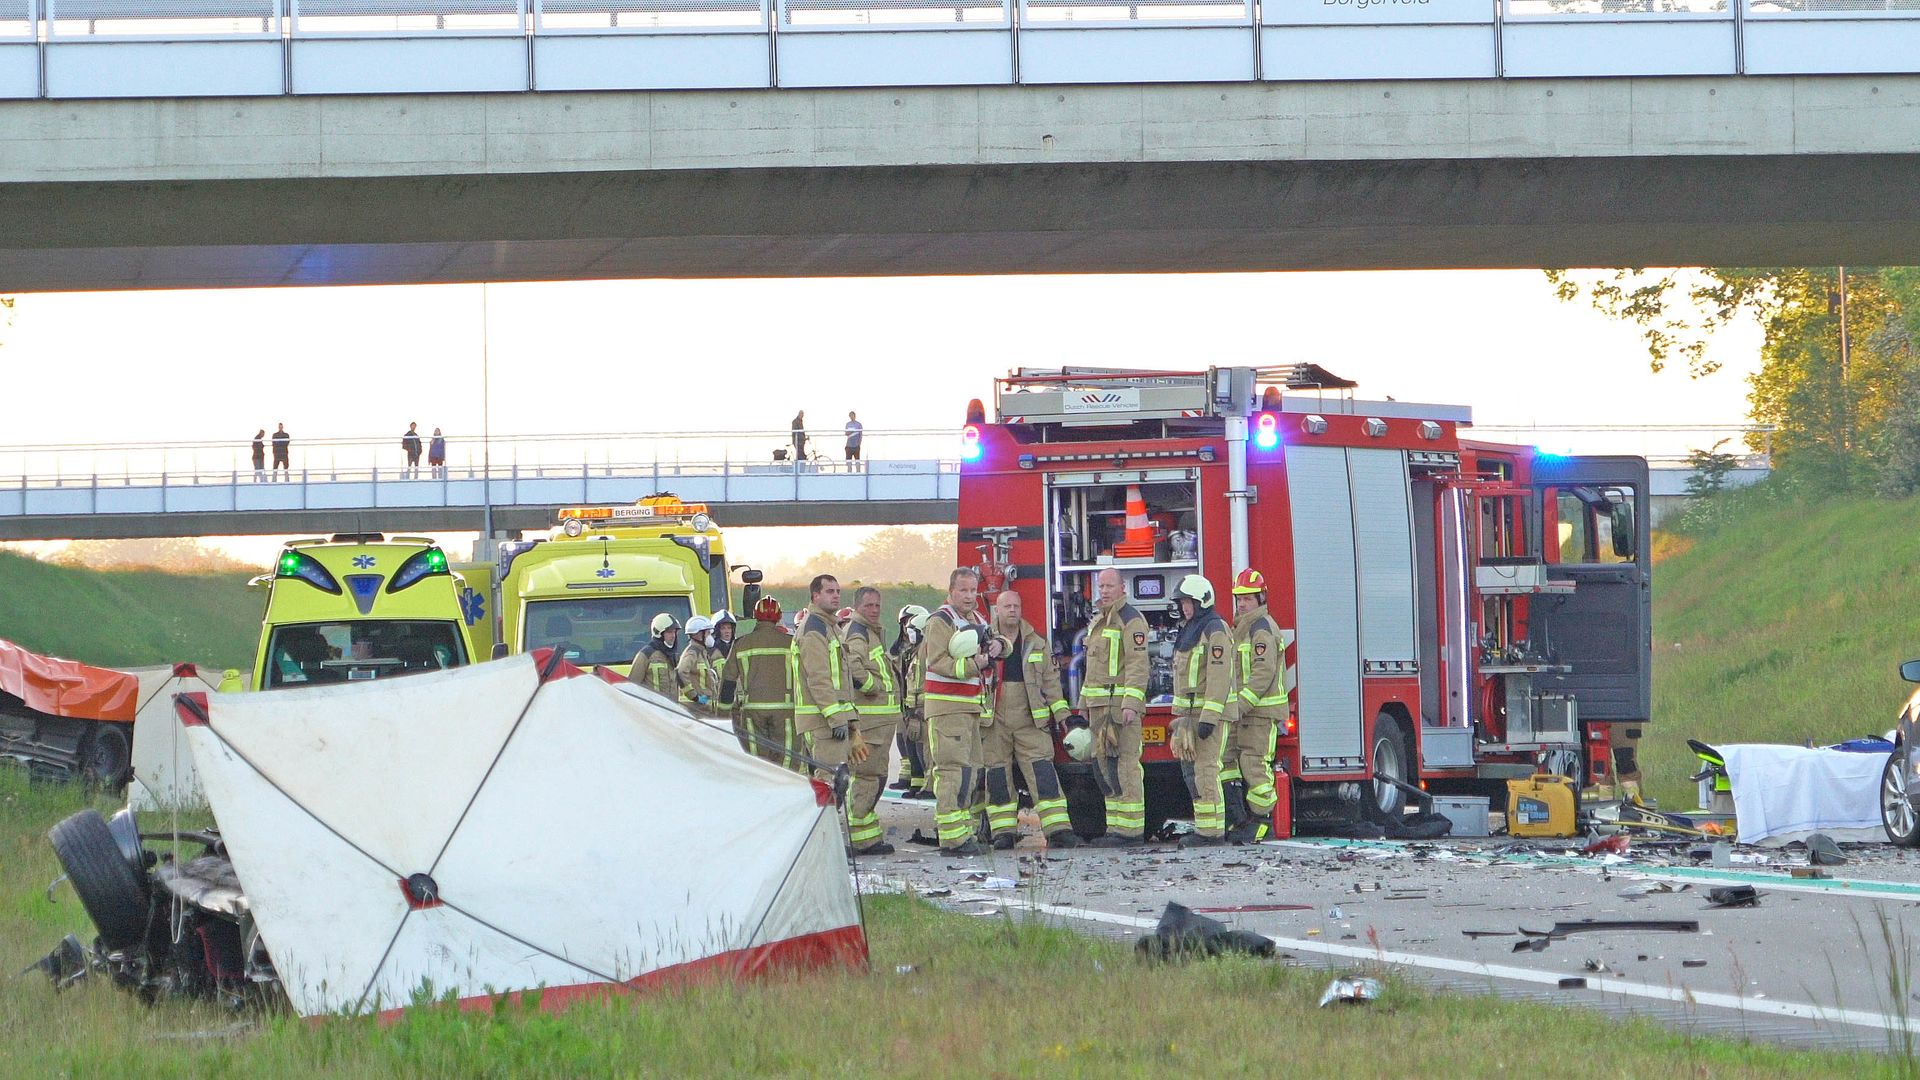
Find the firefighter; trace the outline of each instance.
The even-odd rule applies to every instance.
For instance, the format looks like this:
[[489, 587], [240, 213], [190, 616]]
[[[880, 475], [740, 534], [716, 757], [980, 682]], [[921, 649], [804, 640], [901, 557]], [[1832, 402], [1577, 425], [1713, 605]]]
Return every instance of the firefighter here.
[[893, 787], [904, 791], [902, 798], [913, 799], [932, 798], [926, 789], [925, 738], [923, 707], [923, 658], [920, 646], [929, 612], [921, 605], [907, 605], [899, 610], [897, 634], [889, 651], [889, 656], [902, 697], [902, 720], [897, 739], [901, 757], [899, 776]]
[[712, 650], [716, 672], [730, 653], [738, 632], [737, 620], [728, 609], [723, 609], [712, 616], [714, 621]]
[[715, 684], [716, 659], [712, 650], [712, 636], [713, 622], [709, 617], [697, 615], [689, 618], [685, 626], [686, 643], [676, 666], [680, 702], [697, 711], [706, 711], [711, 707], [717, 688]]
[[1048, 639], [1022, 619], [1020, 595], [1008, 588], [993, 602], [994, 632], [1010, 643], [1000, 667], [989, 724], [982, 732], [987, 816], [994, 849], [1011, 850], [1019, 840], [1018, 797], [1014, 784], [1016, 770], [1025, 782], [1043, 833], [1052, 847], [1078, 847], [1055, 764], [1052, 733], [1068, 714]]
[[663, 612], [654, 617], [650, 625], [651, 639], [634, 658], [630, 671], [630, 678], [671, 699], [677, 699], [678, 693], [675, 653], [680, 625], [671, 613]]
[[782, 611], [777, 599], [767, 595], [754, 606], [752, 630], [736, 640], [722, 668], [721, 702], [731, 707], [736, 730], [748, 752], [776, 764], [791, 767], [793, 703], [792, 666], [793, 640], [780, 626]]
[[927, 722], [927, 740], [934, 770], [936, 832], [941, 851], [951, 855], [975, 855], [982, 850], [972, 837], [975, 830], [971, 805], [981, 766], [981, 727], [984, 716], [986, 676], [1004, 643], [993, 638], [976, 614], [979, 572], [959, 567], [950, 574], [947, 602], [929, 617], [923, 644], [925, 654], [923, 706]]
[[867, 750], [867, 758], [853, 769], [854, 785], [848, 808], [849, 837], [856, 850], [881, 853], [874, 845], [891, 852], [892, 847], [880, 843], [883, 833], [876, 807], [887, 778], [888, 764], [901, 717], [899, 685], [890, 664], [880, 621], [882, 606], [880, 590], [867, 586], [855, 590], [852, 614], [844, 631], [846, 672], [858, 718], [858, 735]]
[[[832, 575], [818, 575], [809, 585], [811, 604], [796, 636], [796, 663], [795, 724], [815, 762], [815, 779], [834, 784], [841, 766], [857, 767], [867, 760], [868, 751], [858, 732], [858, 718], [844, 656], [846, 647], [837, 630], [835, 612], [840, 600], [840, 585]], [[881, 839], [864, 848], [855, 847], [855, 854], [886, 854], [893, 849]], [[846, 803], [852, 815], [853, 802]]]
[[1260, 571], [1250, 568], [1237, 575], [1232, 589], [1235, 614], [1233, 634], [1237, 655], [1236, 713], [1226, 749], [1221, 778], [1229, 840], [1236, 843], [1255, 843], [1267, 835], [1277, 797], [1271, 765], [1278, 732], [1285, 720], [1288, 700], [1284, 680], [1284, 645], [1267, 610], [1267, 585]]
[[1214, 588], [1204, 576], [1190, 573], [1179, 582], [1175, 596], [1182, 622], [1172, 661], [1174, 684], [1170, 745], [1181, 766], [1193, 804], [1195, 831], [1180, 838], [1182, 847], [1210, 846], [1225, 843], [1224, 807], [1221, 785], [1222, 753], [1228, 739], [1227, 705], [1234, 692], [1235, 647], [1228, 626], [1214, 608]]
[[1144, 780], [1141, 764], [1142, 728], [1149, 671], [1147, 654], [1148, 624], [1138, 610], [1125, 601], [1125, 588], [1118, 571], [1108, 568], [1096, 575], [1096, 614], [1085, 632], [1085, 658], [1079, 710], [1087, 719], [1092, 738], [1092, 753], [1105, 802], [1106, 832], [1092, 846], [1117, 847], [1137, 845], [1144, 840], [1145, 810]]

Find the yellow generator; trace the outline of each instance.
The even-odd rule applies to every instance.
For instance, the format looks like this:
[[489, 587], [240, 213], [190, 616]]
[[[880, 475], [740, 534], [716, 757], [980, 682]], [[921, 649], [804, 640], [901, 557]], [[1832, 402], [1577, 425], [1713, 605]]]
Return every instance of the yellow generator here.
[[1550, 774], [1537, 774], [1525, 779], [1508, 780], [1508, 798], [1507, 819], [1509, 835], [1519, 837], [1571, 837], [1577, 834], [1577, 811], [1579, 799], [1576, 781], [1569, 777]]

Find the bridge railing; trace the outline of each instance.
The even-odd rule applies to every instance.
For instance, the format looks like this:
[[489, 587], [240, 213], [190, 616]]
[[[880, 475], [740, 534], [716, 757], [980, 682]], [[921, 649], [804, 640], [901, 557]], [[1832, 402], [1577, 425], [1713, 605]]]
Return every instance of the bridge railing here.
[[[846, 460], [843, 430], [809, 430], [805, 461], [796, 463], [790, 429], [699, 433], [580, 433], [497, 436], [489, 441], [454, 433], [447, 439], [447, 466], [478, 476], [490, 465], [496, 470], [518, 470], [518, 475], [578, 475], [595, 472], [647, 470], [727, 472], [751, 468], [811, 472], [852, 471], [856, 464]], [[164, 476], [169, 483], [253, 482], [250, 439], [153, 443], [0, 446], [0, 487], [121, 486], [149, 484]], [[399, 477], [406, 461], [399, 436], [292, 439], [288, 454], [288, 470], [327, 479]], [[906, 461], [951, 460], [960, 448], [957, 431], [946, 429], [875, 429], [862, 432], [862, 459]], [[421, 472], [426, 472], [431, 429], [421, 433]], [[274, 456], [269, 441], [265, 454], [269, 474]]]
[[1920, 72], [1920, 0], [1029, 0], [0, 0], [0, 98], [239, 96], [302, 94], [972, 85]]

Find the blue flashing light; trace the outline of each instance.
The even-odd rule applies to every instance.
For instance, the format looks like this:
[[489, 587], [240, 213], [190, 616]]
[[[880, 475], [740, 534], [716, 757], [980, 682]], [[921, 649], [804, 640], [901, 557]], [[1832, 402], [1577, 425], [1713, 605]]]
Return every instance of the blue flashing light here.
[[963, 428], [961, 435], [962, 443], [960, 453], [961, 460], [965, 462], [976, 462], [980, 460], [984, 451], [980, 443], [980, 430], [978, 426], [970, 423]]
[[1279, 446], [1280, 440], [1277, 415], [1270, 412], [1261, 412], [1256, 415], [1252, 441], [1257, 449], [1271, 451]]

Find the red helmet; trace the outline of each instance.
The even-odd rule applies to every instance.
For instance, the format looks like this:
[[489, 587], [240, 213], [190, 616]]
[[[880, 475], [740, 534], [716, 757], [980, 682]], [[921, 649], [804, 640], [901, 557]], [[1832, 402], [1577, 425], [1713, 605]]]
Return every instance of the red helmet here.
[[771, 596], [763, 596], [756, 603], [753, 609], [753, 616], [756, 621], [766, 623], [779, 623], [782, 617], [782, 609], [778, 600]]
[[1232, 590], [1233, 595], [1243, 595], [1264, 593], [1267, 587], [1264, 577], [1260, 572], [1251, 567], [1240, 572], [1235, 578]]
[[855, 614], [855, 609], [851, 607], [842, 607], [836, 614], [836, 621], [843, 623], [849, 621]]

